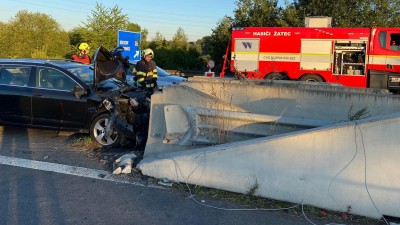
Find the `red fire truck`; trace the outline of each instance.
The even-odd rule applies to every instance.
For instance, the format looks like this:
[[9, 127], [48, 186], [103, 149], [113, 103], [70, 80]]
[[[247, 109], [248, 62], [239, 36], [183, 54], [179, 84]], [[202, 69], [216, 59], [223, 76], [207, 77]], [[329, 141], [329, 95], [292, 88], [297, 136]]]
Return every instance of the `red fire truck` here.
[[[392, 90], [400, 90], [400, 28], [313, 28], [261, 27], [234, 28], [232, 32], [230, 67], [231, 71], [255, 79], [288, 79], [304, 81], [325, 82], [333, 82], [353, 87], [365, 87], [382, 88]], [[225, 76], [222, 72], [221, 77]]]

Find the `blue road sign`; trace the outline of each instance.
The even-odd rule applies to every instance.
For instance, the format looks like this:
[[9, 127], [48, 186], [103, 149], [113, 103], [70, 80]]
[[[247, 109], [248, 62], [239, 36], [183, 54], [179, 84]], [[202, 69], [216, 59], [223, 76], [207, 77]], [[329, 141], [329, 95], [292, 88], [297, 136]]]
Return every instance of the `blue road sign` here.
[[122, 56], [126, 57], [127, 56], [129, 57], [129, 61], [140, 60], [141, 56], [139, 45], [139, 44], [141, 40], [141, 33], [137, 32], [133, 32], [120, 30], [118, 32], [118, 46], [122, 46], [124, 49], [123, 53], [122, 51]]

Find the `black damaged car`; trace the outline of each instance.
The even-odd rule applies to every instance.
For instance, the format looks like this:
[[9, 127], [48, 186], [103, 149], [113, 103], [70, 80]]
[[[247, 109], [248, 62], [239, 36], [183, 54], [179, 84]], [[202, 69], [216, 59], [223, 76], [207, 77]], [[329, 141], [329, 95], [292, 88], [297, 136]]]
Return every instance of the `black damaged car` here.
[[0, 109], [0, 125], [7, 126], [15, 126], [84, 132], [89, 132], [92, 138], [103, 146], [115, 146], [119, 144], [121, 134], [115, 130], [111, 133], [106, 132], [110, 117], [110, 112], [103, 106], [103, 100], [114, 95], [119, 95], [122, 89], [129, 89], [126, 79], [124, 63], [117, 59], [106, 49], [102, 47], [96, 51], [94, 59], [94, 66], [66, 60], [15, 59], [0, 59], [0, 101], [2, 105]]

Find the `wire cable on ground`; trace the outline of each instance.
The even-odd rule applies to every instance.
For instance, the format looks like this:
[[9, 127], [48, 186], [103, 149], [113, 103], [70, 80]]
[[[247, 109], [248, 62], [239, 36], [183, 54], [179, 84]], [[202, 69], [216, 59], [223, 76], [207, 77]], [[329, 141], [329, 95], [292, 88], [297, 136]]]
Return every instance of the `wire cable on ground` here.
[[[309, 220], [304, 211], [304, 209], [303, 204], [301, 201], [301, 208], [303, 217], [311, 224], [314, 225], [318, 225], [314, 223], [310, 220], [310, 218]], [[346, 225], [344, 224], [330, 223], [328, 224], [324, 224], [327, 225]]]

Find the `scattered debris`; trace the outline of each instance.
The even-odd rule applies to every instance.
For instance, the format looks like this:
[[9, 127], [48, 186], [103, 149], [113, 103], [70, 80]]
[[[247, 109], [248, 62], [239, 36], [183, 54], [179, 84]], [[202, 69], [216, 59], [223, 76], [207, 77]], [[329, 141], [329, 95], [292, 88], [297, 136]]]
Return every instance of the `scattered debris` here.
[[129, 165], [126, 165], [122, 171], [121, 172], [121, 173], [126, 174], [133, 172], [132, 171], [132, 164], [127, 164]]
[[161, 179], [158, 183], [160, 185], [171, 187], [172, 187], [174, 183], [169, 181], [167, 178], [165, 178]]
[[113, 172], [113, 174], [121, 174], [122, 170], [122, 169], [123, 168], [120, 167], [116, 168]]
[[103, 159], [98, 161], [103, 164], [107, 164], [108, 162], [109, 161]]
[[118, 167], [113, 171], [113, 174], [127, 174], [132, 172], [132, 168], [133, 160], [137, 157], [134, 153], [130, 153], [122, 156], [115, 160], [115, 164], [116, 163]]

